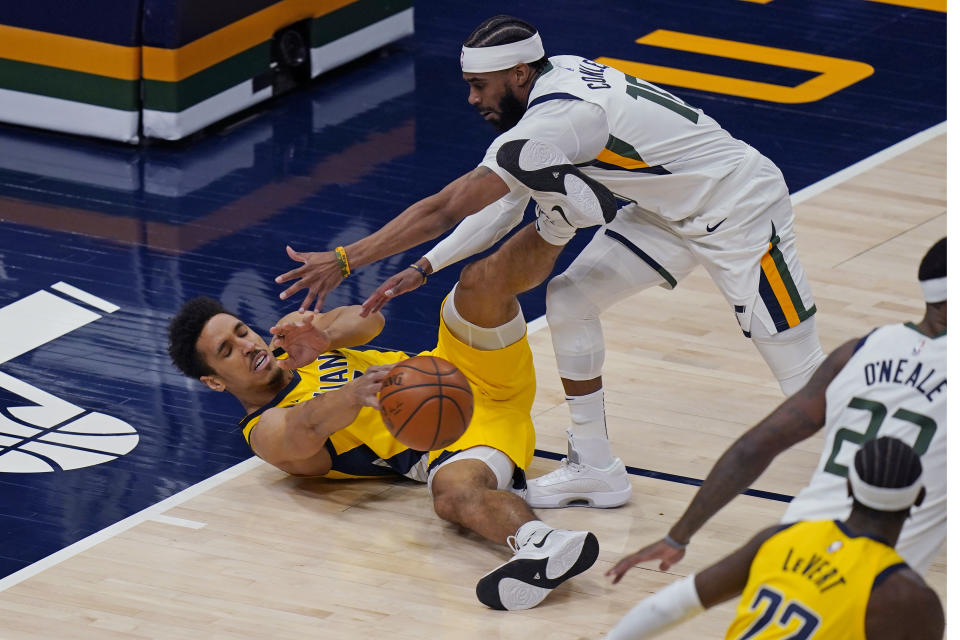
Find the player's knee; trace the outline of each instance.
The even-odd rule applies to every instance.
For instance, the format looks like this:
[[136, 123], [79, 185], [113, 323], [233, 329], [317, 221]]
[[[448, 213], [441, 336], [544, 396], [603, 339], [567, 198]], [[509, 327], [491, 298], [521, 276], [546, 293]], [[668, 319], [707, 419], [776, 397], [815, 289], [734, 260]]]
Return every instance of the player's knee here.
[[504, 276], [504, 272], [500, 265], [500, 257], [496, 253], [469, 264], [461, 270], [458, 286], [459, 291], [470, 293], [481, 292], [486, 296], [493, 297], [500, 295], [513, 295], [508, 289], [508, 283]]
[[488, 261], [487, 258], [472, 262], [464, 267], [461, 271], [458, 283], [458, 288], [462, 291], [467, 291], [473, 289], [477, 289], [485, 285], [488, 278]]
[[559, 372], [562, 378], [573, 380], [591, 380], [601, 375], [604, 358], [604, 343], [602, 327], [599, 318], [600, 308], [592, 302], [572, 278], [565, 274], [553, 278], [548, 286], [546, 317], [549, 325]]
[[811, 316], [792, 328], [772, 335], [764, 330], [759, 322], [754, 322], [751, 328], [752, 341], [778, 381], [784, 394], [790, 396], [804, 386], [826, 357], [821, 347], [815, 322], [815, 316]]
[[452, 522], [457, 522], [457, 507], [455, 495], [445, 492], [435, 492], [433, 498], [434, 511], [439, 518]]
[[548, 281], [546, 297], [546, 317], [551, 328], [564, 325], [570, 322], [581, 322], [599, 317], [599, 308], [591, 302], [572, 278], [565, 274], [561, 274]]
[[434, 483], [433, 490], [433, 501], [435, 513], [442, 519], [459, 524], [461, 510], [474, 502], [476, 492], [474, 488], [453, 483]]

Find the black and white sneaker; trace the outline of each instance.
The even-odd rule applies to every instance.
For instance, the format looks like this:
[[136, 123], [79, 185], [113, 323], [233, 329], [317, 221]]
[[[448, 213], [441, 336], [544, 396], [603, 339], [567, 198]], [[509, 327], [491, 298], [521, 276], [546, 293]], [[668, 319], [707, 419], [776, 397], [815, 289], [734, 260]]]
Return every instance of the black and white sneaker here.
[[544, 211], [538, 203], [535, 208], [536, 212], [536, 218], [535, 222], [537, 232], [545, 241], [556, 246], [563, 246], [573, 238], [577, 230], [577, 228], [569, 223], [563, 214], [561, 207], [555, 205], [552, 211]]
[[512, 536], [507, 541], [515, 553], [512, 558], [480, 579], [476, 587], [477, 597], [484, 604], [492, 608], [502, 610], [522, 610], [531, 608], [540, 604], [552, 590], [568, 579], [585, 571], [593, 565], [598, 558], [599, 547], [596, 535], [587, 531], [572, 531], [560, 529], [540, 529], [520, 543]]
[[533, 197], [544, 212], [555, 213], [572, 227], [582, 228], [608, 223], [614, 219], [617, 209], [617, 201], [609, 189], [597, 181], [587, 176], [571, 163], [561, 150], [552, 144], [540, 141], [523, 139], [505, 142], [498, 151], [496, 159], [499, 165], [524, 185], [534, 192]]

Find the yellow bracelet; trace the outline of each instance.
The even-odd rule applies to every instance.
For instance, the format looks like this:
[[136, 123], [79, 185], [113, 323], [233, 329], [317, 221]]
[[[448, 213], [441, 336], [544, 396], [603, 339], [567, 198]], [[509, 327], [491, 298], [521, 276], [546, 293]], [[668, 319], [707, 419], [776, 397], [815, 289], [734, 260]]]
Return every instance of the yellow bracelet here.
[[335, 250], [337, 261], [343, 278], [349, 277], [350, 269], [346, 253], [344, 247], [338, 245]]
[[423, 267], [421, 267], [415, 263], [409, 266], [408, 268], [411, 268], [418, 272], [422, 277], [422, 283], [425, 283], [427, 281], [428, 275]]

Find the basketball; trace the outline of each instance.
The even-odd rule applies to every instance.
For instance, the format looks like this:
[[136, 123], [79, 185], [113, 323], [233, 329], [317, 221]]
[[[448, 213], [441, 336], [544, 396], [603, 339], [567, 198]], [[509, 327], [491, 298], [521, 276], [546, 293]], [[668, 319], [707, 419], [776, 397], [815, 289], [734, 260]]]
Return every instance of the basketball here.
[[417, 356], [398, 363], [390, 372], [382, 384], [379, 396], [382, 417], [387, 428], [396, 439], [412, 449], [423, 451], [442, 449], [459, 439], [469, 424], [473, 410], [473, 395], [466, 377], [451, 363], [439, 357], [427, 356]]

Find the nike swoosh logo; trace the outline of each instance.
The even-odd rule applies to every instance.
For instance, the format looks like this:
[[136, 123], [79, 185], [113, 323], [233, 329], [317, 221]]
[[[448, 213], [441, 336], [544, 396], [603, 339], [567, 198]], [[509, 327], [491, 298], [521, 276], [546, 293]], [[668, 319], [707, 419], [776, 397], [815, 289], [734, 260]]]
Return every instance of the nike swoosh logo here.
[[554, 530], [551, 530], [543, 537], [539, 543], [533, 543], [533, 547], [534, 546], [538, 548], [542, 548], [546, 541], [548, 537], [552, 534]]
[[565, 215], [565, 214], [562, 208], [558, 205], [556, 205], [550, 210], [553, 211], [557, 211], [563, 219], [568, 225], [573, 226], [569, 221]]
[[717, 229], [727, 218], [724, 218], [724, 219], [720, 221], [711, 227], [710, 225], [707, 225], [706, 230], [709, 233], [711, 233]]

